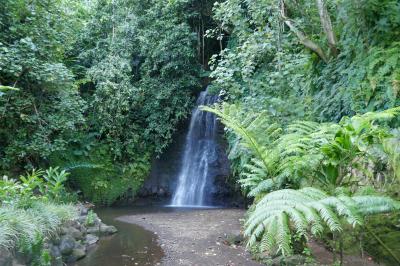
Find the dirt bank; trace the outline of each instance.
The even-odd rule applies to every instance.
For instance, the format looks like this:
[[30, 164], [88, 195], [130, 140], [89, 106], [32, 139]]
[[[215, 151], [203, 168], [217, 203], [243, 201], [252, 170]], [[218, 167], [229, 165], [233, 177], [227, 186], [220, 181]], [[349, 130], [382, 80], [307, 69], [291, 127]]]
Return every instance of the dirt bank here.
[[261, 264], [251, 260], [251, 256], [242, 246], [232, 245], [227, 245], [226, 239], [238, 235], [240, 231], [240, 220], [244, 215], [244, 211], [236, 209], [212, 209], [210, 210], [184, 210], [180, 211], [140, 214], [119, 217], [118, 220], [126, 222], [140, 225], [158, 234], [160, 243], [166, 255], [162, 261], [162, 265], [197, 265], [205, 266], [227, 265], [231, 266], [238, 265], [244, 265], [249, 266]]

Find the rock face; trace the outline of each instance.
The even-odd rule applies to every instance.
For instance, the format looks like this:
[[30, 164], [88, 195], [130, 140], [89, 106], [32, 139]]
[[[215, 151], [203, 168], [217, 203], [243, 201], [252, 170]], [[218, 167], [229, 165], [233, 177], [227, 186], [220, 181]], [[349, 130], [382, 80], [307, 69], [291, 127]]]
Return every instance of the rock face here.
[[[78, 219], [64, 223], [60, 229], [59, 234], [55, 235], [44, 244], [44, 248], [47, 249], [52, 259], [52, 265], [59, 266], [65, 265], [65, 262], [69, 263], [74, 262], [86, 256], [87, 247], [98, 242], [101, 235], [110, 235], [116, 233], [117, 229], [113, 226], [105, 225], [96, 214], [90, 211], [82, 205], [78, 205], [80, 215]], [[16, 255], [5, 249], [0, 249], [0, 266], [4, 266], [29, 265], [31, 259], [17, 252]]]

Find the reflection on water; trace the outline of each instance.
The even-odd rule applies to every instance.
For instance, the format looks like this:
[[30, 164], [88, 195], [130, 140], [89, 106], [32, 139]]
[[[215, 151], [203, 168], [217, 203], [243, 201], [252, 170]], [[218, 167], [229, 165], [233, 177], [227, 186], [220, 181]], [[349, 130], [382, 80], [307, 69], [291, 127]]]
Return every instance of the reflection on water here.
[[109, 208], [97, 209], [96, 212], [104, 223], [115, 226], [118, 230], [117, 234], [110, 236], [101, 238], [97, 245], [93, 245], [85, 258], [71, 265], [74, 266], [120, 266], [143, 265], [157, 265], [160, 261], [164, 254], [157, 242], [157, 236], [153, 233], [142, 228], [136, 225], [126, 223], [116, 220], [117, 217], [127, 215], [149, 212], [154, 212], [161, 211], [153, 208], [133, 207], [126, 207], [122, 208]]

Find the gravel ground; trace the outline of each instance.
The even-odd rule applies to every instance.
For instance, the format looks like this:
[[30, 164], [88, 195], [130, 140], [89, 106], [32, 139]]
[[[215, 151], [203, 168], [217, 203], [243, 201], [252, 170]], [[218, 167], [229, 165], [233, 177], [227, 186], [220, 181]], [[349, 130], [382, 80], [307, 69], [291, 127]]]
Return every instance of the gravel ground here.
[[241, 246], [227, 243], [227, 238], [239, 235], [240, 229], [240, 220], [244, 215], [244, 210], [234, 209], [210, 209], [208, 210], [201, 209], [194, 210], [140, 214], [119, 217], [118, 220], [139, 225], [156, 233], [159, 237], [160, 244], [166, 254], [160, 263], [163, 265], [188, 265], [192, 266], [197, 265], [202, 266], [211, 265], [209, 266], [225, 265], [230, 266], [239, 265], [254, 266], [260, 264], [252, 260], [250, 254]]

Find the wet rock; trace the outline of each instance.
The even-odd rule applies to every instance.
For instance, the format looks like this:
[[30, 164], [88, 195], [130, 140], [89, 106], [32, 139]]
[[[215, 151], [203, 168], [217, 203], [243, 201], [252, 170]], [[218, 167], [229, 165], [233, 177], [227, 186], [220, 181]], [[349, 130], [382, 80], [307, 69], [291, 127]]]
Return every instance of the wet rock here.
[[78, 220], [80, 223], [85, 224], [86, 222], [87, 216], [86, 215], [83, 215], [79, 216]]
[[53, 257], [52, 260], [52, 264], [50, 265], [55, 266], [65, 266], [64, 262], [63, 261], [61, 256], [59, 257]]
[[86, 250], [84, 248], [80, 248], [78, 249], [73, 249], [71, 256], [74, 257], [75, 260], [78, 260], [86, 256]]
[[51, 245], [50, 250], [50, 255], [55, 258], [61, 257], [61, 252], [59, 247], [55, 245]]
[[87, 228], [86, 232], [89, 234], [98, 234], [100, 230], [100, 227], [98, 226], [94, 226]]
[[[73, 262], [86, 256], [86, 250], [87, 246], [95, 244], [99, 241], [99, 237], [95, 235], [107, 235], [114, 234], [118, 230], [113, 226], [109, 226], [103, 223], [96, 213], [91, 214], [94, 226], [86, 228], [85, 224], [87, 220], [88, 208], [78, 205], [79, 211], [81, 215], [78, 219], [65, 222], [57, 232], [59, 234], [54, 234], [51, 239], [48, 240], [43, 243], [43, 247], [48, 250], [51, 257], [51, 266], [62, 266], [66, 263]], [[0, 248], [0, 266], [18, 266], [31, 265], [33, 258], [31, 254], [22, 253], [17, 250], [14, 252], [9, 252], [8, 250]]]
[[65, 226], [61, 227], [60, 232], [61, 235], [66, 235], [68, 231], [68, 227], [63, 227]]
[[5, 266], [12, 266], [13, 262], [13, 257], [11, 253], [6, 249], [1, 248], [0, 251], [0, 265]]
[[75, 240], [72, 236], [68, 235], [66, 235], [61, 238], [61, 242], [59, 247], [62, 255], [70, 255], [72, 252], [75, 245]]
[[81, 204], [78, 206], [78, 209], [80, 213], [80, 215], [87, 215], [89, 210], [88, 208]]
[[99, 239], [96, 235], [91, 234], [87, 234], [86, 237], [85, 241], [87, 245], [91, 245], [97, 243]]
[[75, 228], [71, 228], [70, 234], [74, 239], [79, 240], [83, 239], [83, 233], [79, 230]]
[[232, 245], [239, 245], [244, 242], [244, 238], [242, 234], [239, 232], [235, 233], [233, 233], [226, 236], [226, 240], [227, 244]]
[[26, 265], [19, 263], [15, 258], [12, 262], [12, 266], [24, 266]]
[[159, 188], [157, 194], [158, 197], [164, 197], [168, 195], [167, 191], [163, 188]]
[[59, 245], [61, 241], [60, 237], [57, 235], [55, 236], [51, 239], [51, 243], [54, 245]]
[[103, 224], [101, 224], [100, 227], [100, 233], [105, 235], [109, 235], [113, 234], [117, 232], [117, 230], [115, 226], [111, 226]]

